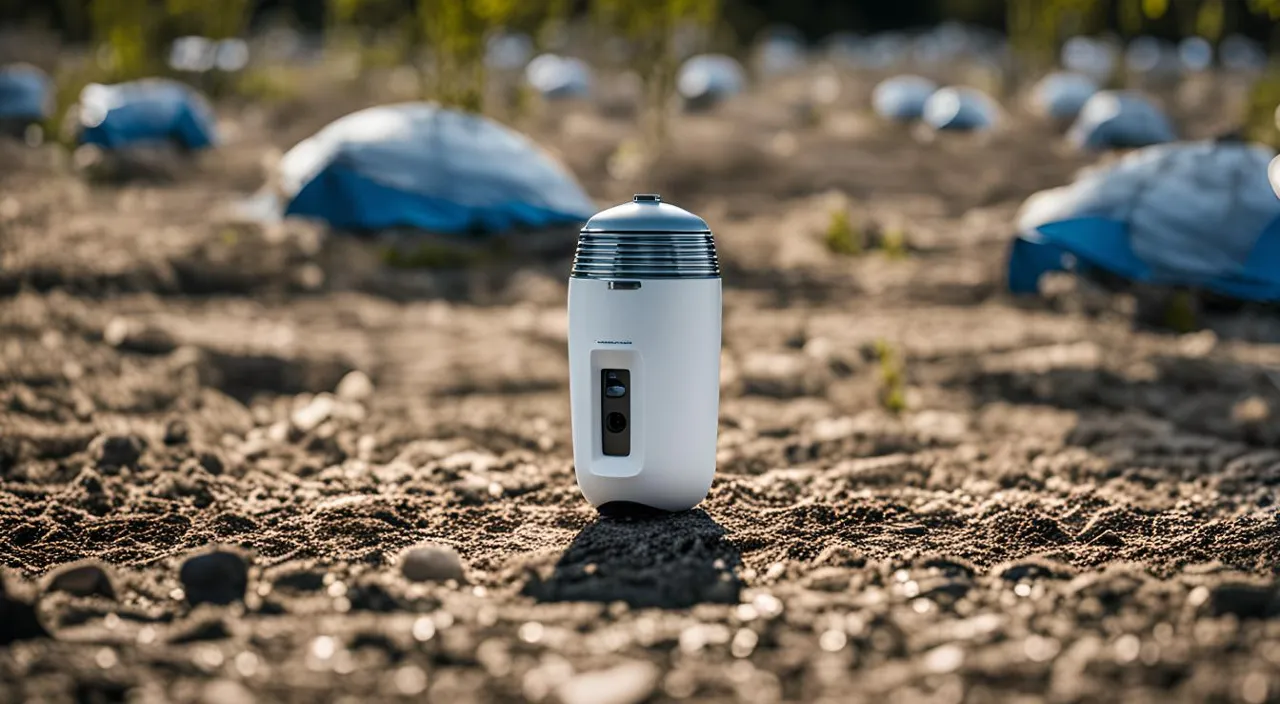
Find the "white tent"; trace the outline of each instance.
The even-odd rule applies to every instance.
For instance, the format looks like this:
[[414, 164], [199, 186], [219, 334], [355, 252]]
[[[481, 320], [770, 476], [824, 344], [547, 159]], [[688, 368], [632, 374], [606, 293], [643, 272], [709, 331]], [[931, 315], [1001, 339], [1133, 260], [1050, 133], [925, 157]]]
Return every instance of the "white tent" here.
[[1025, 202], [1017, 220], [1020, 233], [1049, 223], [1094, 218], [1123, 222], [1128, 226], [1129, 245], [1135, 255], [1155, 271], [1194, 276], [1221, 276], [1241, 266], [1253, 249], [1259, 236], [1280, 214], [1280, 202], [1267, 179], [1268, 166], [1275, 154], [1268, 148], [1254, 144], [1204, 141], [1157, 145], [1136, 151], [1112, 165], [1088, 170], [1073, 184], [1037, 193]]

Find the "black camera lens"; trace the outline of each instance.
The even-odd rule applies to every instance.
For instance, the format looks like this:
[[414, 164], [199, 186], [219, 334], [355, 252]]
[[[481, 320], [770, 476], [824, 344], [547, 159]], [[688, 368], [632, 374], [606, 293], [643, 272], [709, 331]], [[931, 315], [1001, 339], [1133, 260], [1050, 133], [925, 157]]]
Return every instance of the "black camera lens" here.
[[619, 433], [625, 430], [627, 426], [627, 421], [624, 414], [616, 412], [612, 412], [607, 415], [605, 420], [606, 428], [609, 432]]

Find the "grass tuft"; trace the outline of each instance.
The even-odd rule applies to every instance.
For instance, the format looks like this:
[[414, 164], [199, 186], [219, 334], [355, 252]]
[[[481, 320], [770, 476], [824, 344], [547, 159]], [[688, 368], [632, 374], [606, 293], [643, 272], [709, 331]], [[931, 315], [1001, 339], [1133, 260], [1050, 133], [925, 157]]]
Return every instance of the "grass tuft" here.
[[824, 242], [827, 249], [835, 254], [846, 256], [858, 256], [863, 253], [864, 245], [864, 233], [853, 226], [847, 209], [839, 207], [831, 211], [828, 225], [825, 235]]
[[892, 345], [885, 340], [877, 340], [874, 349], [879, 365], [880, 386], [879, 393], [879, 401], [883, 408], [896, 415], [905, 411], [907, 406], [906, 397], [905, 369], [901, 357]]

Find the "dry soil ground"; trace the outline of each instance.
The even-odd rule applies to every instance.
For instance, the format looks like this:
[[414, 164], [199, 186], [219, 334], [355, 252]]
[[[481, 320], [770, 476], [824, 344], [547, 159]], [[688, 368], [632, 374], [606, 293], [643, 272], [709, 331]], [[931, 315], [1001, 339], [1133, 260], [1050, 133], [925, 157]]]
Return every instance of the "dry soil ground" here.
[[[260, 111], [225, 108], [238, 140], [168, 183], [91, 184], [72, 174], [52, 151], [6, 146], [0, 171], [0, 458], [0, 701], [530, 701], [627, 704], [642, 701], [1223, 701], [1280, 701], [1280, 451], [1280, 326], [1264, 312], [1214, 314], [1212, 330], [1183, 335], [1136, 329], [1123, 297], [1102, 299], [1077, 287], [1044, 301], [1016, 302], [1001, 293], [1003, 255], [1017, 203], [1035, 189], [1061, 184], [1088, 159], [1059, 151], [1051, 131], [1014, 112], [1008, 131], [989, 139], [950, 136], [930, 143], [873, 122], [856, 108], [868, 86], [852, 81], [841, 104], [812, 120], [782, 85], [705, 115], [679, 118], [676, 151], [651, 189], [703, 215], [715, 229], [725, 265], [725, 342], [718, 480], [700, 509], [678, 516], [600, 518], [575, 490], [569, 437], [564, 299], [572, 232], [540, 236], [548, 252], [460, 273], [371, 272], [334, 237], [300, 224], [271, 227], [231, 223], [224, 204], [260, 184], [260, 160], [353, 106], [302, 100]], [[603, 207], [631, 194], [607, 175], [608, 156], [632, 128], [584, 106], [533, 117], [527, 128], [560, 153]], [[837, 189], [869, 232], [906, 232], [909, 256], [833, 257], [821, 244]], [[401, 575], [400, 550], [424, 540], [455, 548], [465, 563], [465, 583], [412, 584]], [[877, 340], [901, 357], [905, 413], [885, 409]], [[212, 545], [241, 551], [249, 565], [206, 557], [183, 563]], [[1209, 118], [1186, 114], [1188, 129], [1206, 133], [1221, 103], [1199, 98]], [[91, 568], [53, 575], [80, 559], [106, 566], [106, 581]]]

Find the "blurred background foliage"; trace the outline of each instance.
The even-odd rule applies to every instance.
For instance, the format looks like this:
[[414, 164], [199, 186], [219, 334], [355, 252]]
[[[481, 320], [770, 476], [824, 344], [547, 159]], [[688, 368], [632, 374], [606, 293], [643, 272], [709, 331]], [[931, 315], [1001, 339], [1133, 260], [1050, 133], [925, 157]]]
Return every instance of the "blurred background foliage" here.
[[[1122, 36], [1142, 34], [1175, 38], [1195, 33], [1213, 40], [1233, 31], [1271, 40], [1280, 12], [1280, 0], [903, 0], [863, 2], [844, 0], [722, 0], [716, 10], [719, 19], [743, 42], [772, 24], [789, 24], [813, 40], [837, 30], [873, 31], [934, 25], [947, 19], [1000, 29], [1012, 29], [1011, 35], [1029, 45], [1033, 40], [1085, 32], [1110, 31]], [[683, 13], [683, 7], [699, 0], [466, 0], [234, 0], [0, 0], [0, 23], [33, 23], [54, 29], [74, 41], [87, 41], [102, 35], [101, 22], [130, 22], [133, 31], [177, 35], [199, 30], [206, 36], [229, 35], [248, 26], [284, 16], [305, 32], [348, 27], [364, 30], [395, 30], [413, 35], [413, 25], [432, 17], [447, 21], [466, 21], [463, 17], [447, 18], [447, 8], [456, 7], [459, 15], [482, 22], [500, 21], [529, 26], [548, 10], [567, 17], [590, 14], [594, 5], [616, 8], [634, 4], [639, 16], [652, 7], [655, 18], [665, 12]], [[144, 10], [143, 22], [135, 22]]]
[[[429, 0], [45, 0], [0, 0], [0, 26], [35, 26], [55, 31], [69, 43], [84, 45], [97, 60], [58, 85], [70, 91], [87, 80], [119, 80], [166, 73], [166, 55], [174, 38], [195, 34], [214, 39], [240, 36], [282, 22], [306, 34], [323, 35], [325, 42], [355, 49], [363, 68], [409, 64], [418, 68], [420, 94], [459, 107], [483, 111], [487, 79], [484, 58], [487, 40], [500, 30], [520, 31], [537, 38], [568, 23], [585, 24], [628, 42], [631, 67], [644, 78], [648, 101], [646, 138], [662, 143], [665, 122], [661, 108], [672, 92], [677, 61], [677, 33], [692, 29], [698, 48], [708, 48], [707, 36], [729, 37], [715, 45], [744, 47], [773, 25], [790, 25], [814, 42], [839, 29], [867, 33], [893, 29], [926, 27], [950, 20], [1006, 31], [1015, 57], [1005, 81], [1015, 84], [1053, 66], [1062, 43], [1072, 35], [1110, 33], [1122, 39], [1142, 35], [1175, 39], [1198, 34], [1213, 43], [1234, 32], [1264, 41], [1273, 51], [1280, 47], [1280, 0], [905, 0], [854, 2], [847, 0]], [[281, 89], [287, 82], [246, 71], [237, 85], [257, 96]], [[1268, 76], [1257, 83], [1255, 111], [1280, 99], [1280, 78]], [[1264, 123], [1274, 132], [1274, 121], [1269, 114]]]

